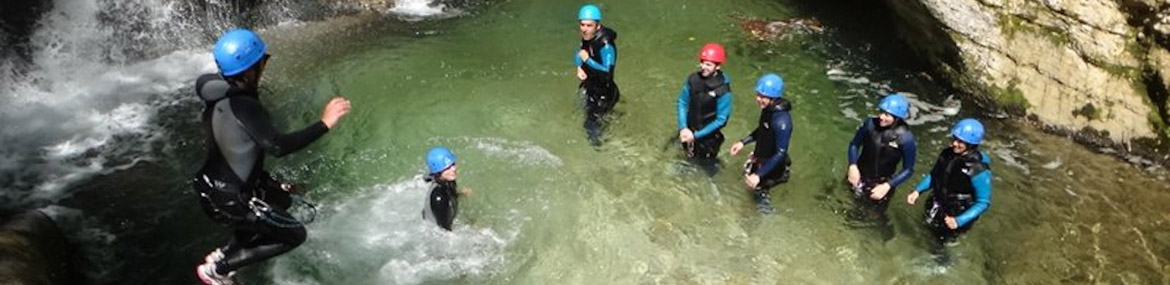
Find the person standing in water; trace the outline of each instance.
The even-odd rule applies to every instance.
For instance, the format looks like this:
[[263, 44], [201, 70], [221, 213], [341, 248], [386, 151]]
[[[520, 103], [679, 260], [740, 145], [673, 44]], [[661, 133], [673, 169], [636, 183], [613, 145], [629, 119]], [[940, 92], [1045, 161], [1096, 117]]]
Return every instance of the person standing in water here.
[[580, 8], [578, 15], [581, 40], [580, 47], [574, 58], [577, 69], [577, 77], [581, 81], [578, 90], [583, 93], [586, 116], [584, 126], [591, 144], [595, 146], [600, 145], [605, 116], [610, 112], [620, 99], [620, 91], [614, 81], [614, 73], [616, 65], [617, 53], [616, 40], [617, 34], [613, 29], [601, 25], [601, 11], [597, 6], [590, 4]]
[[788, 150], [790, 139], [793, 129], [792, 118], [790, 112], [792, 105], [790, 101], [782, 98], [784, 87], [784, 80], [777, 74], [767, 74], [760, 78], [756, 86], [756, 101], [761, 111], [757, 128], [733, 145], [730, 149], [730, 154], [736, 156], [748, 143], [757, 143], [755, 150], [750, 154], [745, 166], [745, 183], [751, 190], [759, 211], [766, 214], [773, 211], [770, 199], [770, 189], [776, 185], [789, 181], [791, 161]]
[[981, 216], [989, 209], [992, 191], [992, 172], [990, 168], [991, 158], [978, 148], [983, 143], [984, 127], [977, 119], [968, 118], [960, 121], [951, 129], [952, 143], [942, 150], [930, 173], [919, 183], [916, 190], [907, 196], [907, 203], [914, 205], [921, 193], [933, 190], [924, 209], [925, 223], [941, 244], [953, 245], [959, 236], [968, 231]]
[[458, 211], [459, 202], [458, 197], [470, 195], [469, 191], [459, 189], [456, 182], [457, 176], [456, 156], [449, 149], [442, 147], [434, 147], [427, 152], [426, 161], [428, 172], [424, 179], [435, 184], [429, 194], [422, 214], [425, 220], [432, 221], [442, 228], [448, 231], [452, 230], [453, 223]]
[[[909, 114], [909, 102], [902, 94], [894, 93], [882, 99], [878, 107], [881, 112], [878, 116], [865, 120], [857, 130], [848, 148], [848, 160], [847, 181], [854, 190], [855, 196], [869, 205], [874, 205], [879, 213], [884, 213], [894, 189], [911, 177], [916, 159], [916, 144], [913, 135], [905, 121]], [[901, 170], [894, 173], [899, 162], [902, 166]]]
[[721, 130], [726, 124], [732, 112], [732, 99], [730, 79], [720, 68], [727, 59], [723, 46], [715, 43], [708, 43], [702, 47], [698, 54], [698, 70], [688, 76], [683, 85], [677, 101], [678, 138], [681, 143], [688, 158], [698, 160], [712, 175], [718, 164], [716, 157], [724, 140]]
[[306, 238], [306, 229], [287, 212], [291, 200], [288, 192], [294, 189], [290, 184], [277, 182], [264, 168], [265, 154], [279, 157], [298, 151], [320, 138], [336, 125], [350, 110], [350, 101], [340, 97], [333, 98], [326, 104], [320, 120], [296, 132], [286, 133], [279, 130], [261, 104], [258, 91], [261, 76], [269, 59], [265, 44], [257, 34], [247, 29], [236, 29], [226, 33], [218, 39], [212, 52], [220, 74], [204, 74], [197, 79], [196, 92], [206, 104], [202, 114], [203, 126], [209, 136], [207, 140], [207, 157], [204, 164], [195, 175], [193, 186], [207, 215], [232, 229], [232, 239], [225, 245], [211, 252], [196, 269], [197, 276], [206, 284], [234, 284], [232, 277], [236, 270], [288, 252], [303, 243]]

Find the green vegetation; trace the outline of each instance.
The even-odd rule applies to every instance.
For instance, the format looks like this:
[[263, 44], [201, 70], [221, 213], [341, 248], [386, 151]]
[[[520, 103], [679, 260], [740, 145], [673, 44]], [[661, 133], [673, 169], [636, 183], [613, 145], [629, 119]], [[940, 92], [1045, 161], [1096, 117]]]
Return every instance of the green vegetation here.
[[1079, 116], [1084, 117], [1089, 120], [1097, 120], [1101, 119], [1102, 115], [1102, 110], [1098, 108], [1092, 103], [1089, 103], [1071, 112], [1075, 116]]
[[991, 87], [989, 91], [991, 98], [996, 104], [1005, 108], [1009, 111], [1022, 114], [1031, 106], [1023, 94], [1023, 92], [1016, 87], [1016, 82], [1013, 81], [1009, 86], [1005, 88]]

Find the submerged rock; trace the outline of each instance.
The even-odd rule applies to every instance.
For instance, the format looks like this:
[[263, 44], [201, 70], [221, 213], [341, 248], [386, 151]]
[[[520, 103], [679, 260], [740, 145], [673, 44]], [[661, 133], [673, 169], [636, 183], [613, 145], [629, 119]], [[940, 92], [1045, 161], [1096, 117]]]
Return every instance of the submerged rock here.
[[807, 19], [799, 18], [794, 18], [790, 19], [777, 21], [771, 21], [760, 19], [740, 19], [740, 26], [744, 31], [757, 41], [764, 41], [776, 39], [786, 39], [795, 33], [810, 34], [818, 34], [823, 32], [824, 28], [820, 22], [814, 18]]
[[70, 264], [69, 248], [64, 236], [53, 221], [43, 213], [34, 210], [25, 212], [8, 218], [0, 227], [0, 284], [76, 284], [77, 276]]

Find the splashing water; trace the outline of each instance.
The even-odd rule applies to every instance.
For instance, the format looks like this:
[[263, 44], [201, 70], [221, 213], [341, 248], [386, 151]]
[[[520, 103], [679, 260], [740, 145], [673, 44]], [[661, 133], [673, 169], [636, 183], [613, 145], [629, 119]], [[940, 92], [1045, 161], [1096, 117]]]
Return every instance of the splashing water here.
[[[298, 257], [279, 259], [270, 271], [271, 279], [280, 284], [416, 284], [424, 281], [447, 280], [458, 278], [484, 276], [493, 272], [494, 266], [505, 263], [507, 257], [504, 251], [516, 238], [524, 219], [515, 211], [508, 218], [513, 221], [513, 228], [501, 233], [474, 225], [467, 225], [465, 219], [456, 220], [454, 231], [448, 232], [422, 219], [423, 204], [432, 185], [423, 181], [420, 175], [400, 182], [372, 187], [356, 197], [329, 209], [328, 217], [310, 228], [311, 241], [295, 253]], [[293, 273], [310, 267], [315, 273], [312, 277]], [[364, 275], [352, 275], [354, 268], [363, 268]], [[309, 264], [302, 260], [313, 260]]]

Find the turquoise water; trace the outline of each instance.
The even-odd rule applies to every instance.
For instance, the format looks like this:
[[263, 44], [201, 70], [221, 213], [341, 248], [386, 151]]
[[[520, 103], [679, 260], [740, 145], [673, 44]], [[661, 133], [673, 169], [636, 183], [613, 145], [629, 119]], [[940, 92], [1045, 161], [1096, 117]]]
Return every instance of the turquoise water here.
[[[265, 34], [274, 44], [263, 101], [290, 130], [315, 119], [335, 88], [351, 100], [355, 110], [333, 131], [305, 151], [269, 162], [273, 171], [307, 185], [322, 214], [309, 228], [309, 242], [291, 253], [240, 273], [247, 284], [647, 284], [845, 284], [854, 283], [973, 284], [996, 283], [1168, 283], [1170, 240], [1163, 203], [1170, 202], [1162, 169], [1145, 170], [1013, 122], [998, 120], [967, 102], [958, 116], [978, 116], [988, 121], [996, 177], [992, 207], [958, 246], [948, 249], [954, 262], [939, 266], [920, 221], [921, 206], [900, 202], [931, 164], [946, 138], [945, 128], [958, 117], [943, 115], [938, 106], [952, 104], [944, 87], [922, 87], [897, 68], [871, 65], [866, 49], [843, 46], [833, 34], [801, 34], [768, 43], [753, 42], [738, 26], [742, 18], [782, 19], [805, 16], [787, 4], [770, 1], [612, 1], [603, 3], [606, 24], [619, 32], [618, 82], [623, 94], [599, 148], [588, 145], [571, 57], [578, 45], [574, 15], [580, 2], [515, 0], [490, 5], [460, 18], [409, 23], [360, 17], [269, 29]], [[685, 160], [671, 141], [676, 134], [674, 101], [686, 75], [694, 71], [696, 50], [709, 40], [727, 45], [730, 58], [724, 69], [733, 80], [734, 112], [724, 132], [730, 141], [751, 131], [758, 114], [750, 85], [765, 72], [779, 72], [789, 84], [785, 96], [794, 101], [793, 169], [791, 181], [772, 190], [776, 215], [759, 215], [742, 182], [740, 158], [721, 153], [723, 170], [711, 178]], [[194, 121], [198, 103], [186, 100], [171, 111], [180, 147], [166, 154], [178, 162], [145, 165], [122, 175], [153, 178], [93, 188], [145, 185], [184, 195], [180, 200], [149, 192], [138, 209], [178, 224], [108, 213], [105, 219], [124, 222], [113, 230], [120, 238], [115, 256], [132, 257], [124, 267], [148, 266], [145, 277], [123, 274], [127, 280], [195, 280], [189, 272], [203, 253], [226, 238], [199, 212], [182, 178], [202, 160], [200, 131]], [[889, 230], [860, 216], [843, 184], [846, 146], [861, 118], [874, 114], [873, 102], [890, 90], [918, 93], [914, 123], [920, 149], [916, 177], [899, 189], [889, 211]], [[476, 193], [463, 199], [455, 231], [447, 233], [420, 220], [427, 187], [421, 180], [424, 150], [440, 144], [459, 154], [460, 184]], [[83, 207], [122, 206], [115, 192], [78, 198]], [[145, 250], [128, 244], [149, 239]], [[167, 260], [159, 263], [132, 260], [145, 257]]]

